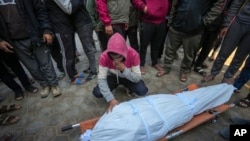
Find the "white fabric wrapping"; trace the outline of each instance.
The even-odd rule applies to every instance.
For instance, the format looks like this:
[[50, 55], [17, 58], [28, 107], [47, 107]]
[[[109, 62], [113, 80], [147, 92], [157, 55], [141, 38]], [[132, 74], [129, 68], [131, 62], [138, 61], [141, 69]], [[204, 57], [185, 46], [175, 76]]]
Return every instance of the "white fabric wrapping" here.
[[169, 94], [158, 94], [136, 99], [131, 100], [127, 102], [123, 102], [116, 106], [114, 108], [112, 112], [107, 114], [105, 113], [100, 119], [95, 126], [90, 137], [92, 141], [155, 141], [166, 135], [170, 131], [175, 128], [180, 126], [192, 119], [194, 115], [198, 114], [206, 110], [217, 106], [227, 102], [230, 98], [235, 88], [231, 85], [225, 84], [217, 84], [219, 85], [210, 86], [198, 89], [193, 91], [189, 91], [181, 93], [175, 95]]

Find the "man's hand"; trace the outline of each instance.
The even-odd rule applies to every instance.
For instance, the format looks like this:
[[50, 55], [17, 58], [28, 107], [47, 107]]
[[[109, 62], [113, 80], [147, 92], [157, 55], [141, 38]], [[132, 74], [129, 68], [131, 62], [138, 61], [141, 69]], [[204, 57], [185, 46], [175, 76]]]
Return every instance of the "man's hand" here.
[[220, 32], [219, 36], [222, 38], [227, 34], [228, 28], [229, 27], [223, 27]]
[[126, 68], [125, 64], [122, 62], [121, 62], [120, 58], [116, 58], [118, 59], [114, 59], [113, 62], [113, 63], [116, 68], [117, 69], [123, 72]]
[[105, 33], [110, 36], [113, 34], [113, 30], [112, 25], [108, 25], [110, 26], [105, 26]]
[[112, 110], [115, 106], [119, 104], [117, 100], [115, 99], [114, 99], [109, 102], [109, 106], [106, 112], [107, 113], [112, 112]]
[[0, 44], [0, 49], [7, 53], [14, 53], [13, 49], [12, 51], [13, 48], [9, 43], [5, 41], [1, 41]]
[[43, 33], [43, 41], [49, 45], [50, 44], [52, 44], [53, 40], [53, 36], [50, 34], [45, 33], [44, 35]]
[[147, 6], [145, 6], [143, 10], [143, 11], [146, 15], [147, 11]]

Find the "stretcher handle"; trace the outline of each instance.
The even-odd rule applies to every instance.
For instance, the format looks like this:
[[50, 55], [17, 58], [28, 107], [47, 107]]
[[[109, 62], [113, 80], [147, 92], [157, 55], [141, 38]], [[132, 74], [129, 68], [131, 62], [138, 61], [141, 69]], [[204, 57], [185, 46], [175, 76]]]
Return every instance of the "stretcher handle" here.
[[74, 128], [73, 127], [72, 125], [67, 125], [69, 126], [62, 127], [61, 130], [63, 132]]

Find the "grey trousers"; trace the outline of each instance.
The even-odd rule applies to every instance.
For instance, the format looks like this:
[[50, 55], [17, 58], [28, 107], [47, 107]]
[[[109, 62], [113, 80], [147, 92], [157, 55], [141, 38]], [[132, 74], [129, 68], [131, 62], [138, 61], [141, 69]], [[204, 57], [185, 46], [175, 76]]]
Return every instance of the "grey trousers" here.
[[211, 70], [211, 75], [215, 75], [219, 74], [225, 62], [232, 52], [237, 48], [237, 49], [233, 58], [228, 68], [224, 74], [224, 78], [232, 78], [238, 70], [250, 52], [250, 26], [249, 24], [245, 24], [234, 21], [229, 28], [221, 46], [221, 48]]
[[51, 60], [50, 51], [47, 45], [45, 44], [41, 44], [41, 46], [35, 45], [31, 45], [31, 40], [29, 39], [25, 39], [23, 40], [17, 40], [13, 41], [14, 50], [16, 53], [21, 62], [22, 62], [31, 74], [36, 81], [43, 87], [48, 86], [56, 86], [59, 84], [58, 83], [55, 71]]
[[95, 46], [93, 38], [93, 27], [92, 23], [84, 25], [81, 28], [77, 29], [76, 30], [77, 33], [82, 44], [83, 49], [89, 61], [89, 63], [90, 69], [92, 73], [96, 73], [97, 72], [96, 63], [94, 47]]
[[188, 72], [191, 68], [193, 61], [193, 59], [197, 50], [199, 47], [200, 42], [201, 38], [201, 34], [202, 32], [192, 35], [193, 34], [187, 34], [176, 30], [171, 27], [170, 27], [167, 38], [167, 46], [165, 50], [164, 63], [163, 68], [166, 70], [170, 70], [175, 58], [177, 50], [183, 45], [184, 53], [184, 57], [181, 63], [180, 70], [182, 72]]

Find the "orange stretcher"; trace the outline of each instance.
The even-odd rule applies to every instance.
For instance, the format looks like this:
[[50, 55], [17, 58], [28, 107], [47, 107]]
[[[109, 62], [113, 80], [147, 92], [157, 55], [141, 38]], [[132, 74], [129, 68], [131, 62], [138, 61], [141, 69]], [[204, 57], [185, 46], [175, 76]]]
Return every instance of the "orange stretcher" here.
[[[237, 101], [230, 104], [223, 104], [214, 108], [203, 112], [198, 115], [194, 116], [190, 121], [183, 125], [171, 131], [165, 136], [158, 141], [166, 141], [178, 136], [206, 122], [211, 120], [213, 123], [217, 121], [218, 115], [235, 106], [238, 102], [239, 101]], [[69, 125], [61, 128], [61, 132], [66, 131], [80, 126], [81, 132], [83, 133], [88, 129], [93, 129], [95, 125], [98, 121], [100, 117], [97, 117], [92, 119], [84, 121], [74, 125]], [[175, 93], [178, 93], [184, 91], [191, 91], [195, 89], [199, 88], [198, 84], [192, 84], [187, 87], [181, 90], [176, 91]]]

